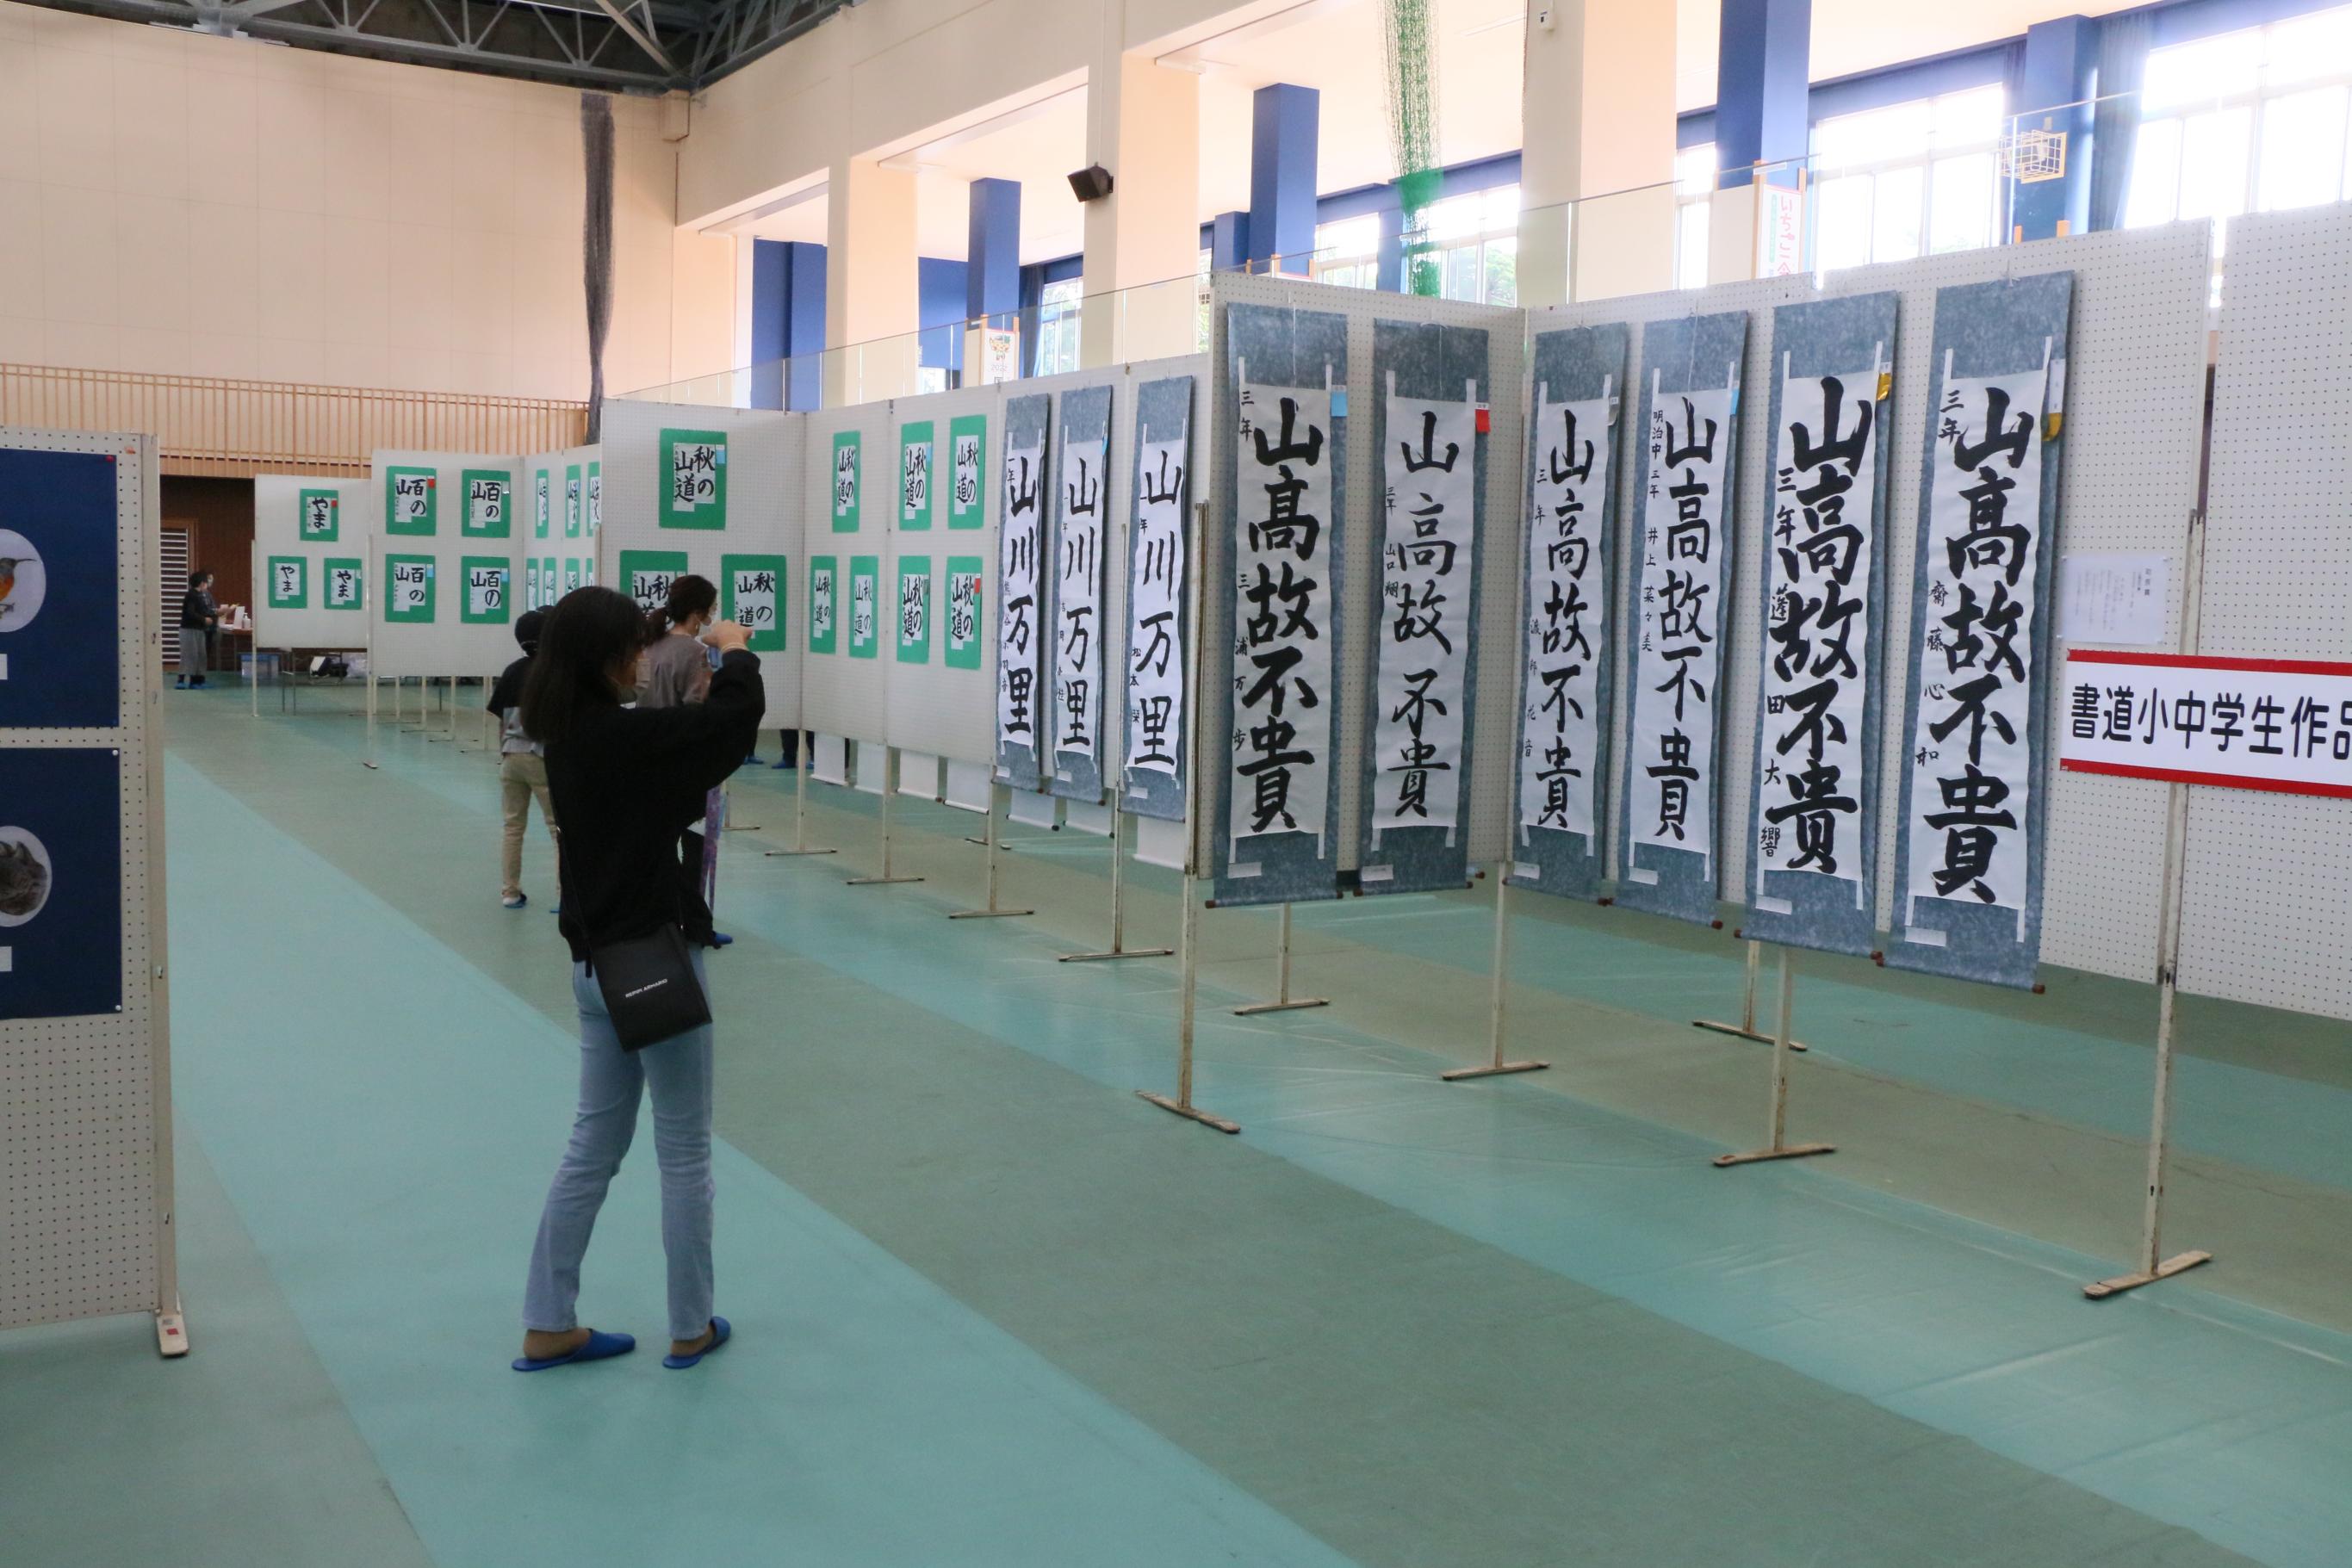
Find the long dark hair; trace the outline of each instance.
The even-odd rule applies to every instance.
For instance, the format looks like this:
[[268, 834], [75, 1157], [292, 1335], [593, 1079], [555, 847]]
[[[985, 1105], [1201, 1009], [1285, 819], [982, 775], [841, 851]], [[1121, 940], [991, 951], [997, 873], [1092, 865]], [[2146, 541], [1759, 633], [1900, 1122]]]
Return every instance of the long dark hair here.
[[693, 616], [715, 616], [719, 591], [709, 580], [696, 574], [684, 574], [673, 580], [665, 606], [649, 613], [647, 620], [648, 642], [657, 640]]
[[558, 746], [574, 731], [583, 710], [618, 705], [608, 674], [614, 665], [642, 649], [646, 622], [634, 600], [608, 587], [583, 586], [564, 596], [547, 617], [521, 696], [521, 722], [526, 736], [546, 747]]

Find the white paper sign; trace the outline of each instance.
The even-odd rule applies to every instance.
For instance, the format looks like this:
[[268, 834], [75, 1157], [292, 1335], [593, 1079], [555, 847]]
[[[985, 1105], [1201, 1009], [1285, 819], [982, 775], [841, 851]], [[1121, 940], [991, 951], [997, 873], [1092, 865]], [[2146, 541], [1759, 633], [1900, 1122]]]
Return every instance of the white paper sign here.
[[774, 630], [778, 623], [778, 578], [776, 572], [763, 569], [739, 569], [733, 573], [732, 605], [735, 620], [754, 633]]
[[1015, 745], [1031, 750], [1044, 766], [1044, 751], [1038, 743], [1039, 674], [1044, 635], [1040, 602], [1043, 501], [1046, 487], [1043, 438], [1026, 445], [1008, 448], [1005, 464], [1003, 516], [1000, 535], [1000, 582], [998, 643], [998, 750]]
[[357, 569], [350, 567], [333, 567], [326, 572], [327, 605], [333, 608], [356, 607], [360, 601], [360, 574]]
[[828, 567], [818, 567], [812, 570], [810, 604], [810, 635], [813, 645], [826, 645], [831, 643], [835, 632], [836, 604], [835, 570]]
[[901, 523], [910, 523], [926, 514], [930, 500], [933, 444], [929, 442], [906, 443], [902, 450]]
[[467, 502], [468, 513], [467, 526], [477, 532], [488, 532], [502, 525], [506, 517], [509, 486], [505, 481], [478, 477], [468, 485]]
[[2031, 729], [2036, 573], [2041, 547], [2041, 424], [2048, 367], [1986, 378], [1955, 378], [1948, 352], [1932, 443], [1925, 612], [1915, 632], [1920, 693], [1911, 747], [1907, 886], [1897, 925], [1911, 925], [1917, 898], [1944, 897], [2023, 911], [2028, 890], [2027, 824], [2033, 765]]
[[871, 643], [876, 636], [877, 627], [878, 585], [874, 576], [860, 573], [852, 575], [852, 614], [851, 633], [853, 649]]
[[637, 569], [634, 571], [631, 596], [642, 610], [650, 614], [667, 604], [677, 574], [667, 570]]
[[1145, 442], [1139, 457], [1137, 509], [1130, 533], [1128, 607], [1128, 666], [1126, 676], [1130, 754], [1126, 768], [1177, 777], [1182, 745], [1185, 668], [1181, 618], [1186, 576], [1184, 522], [1188, 494], [1188, 440]]
[[2061, 767], [2072, 770], [2352, 800], [2352, 663], [2071, 650], [2065, 668], [2065, 716], [2061, 732]]
[[391, 612], [396, 614], [413, 613], [422, 610], [427, 601], [428, 587], [432, 566], [428, 563], [394, 562], [393, 571]]
[[2079, 553], [2062, 556], [2060, 637], [2071, 643], [2129, 646], [2155, 646], [2164, 643], [2168, 601], [2169, 558], [2161, 554], [2105, 554]]
[[402, 524], [421, 523], [426, 517], [430, 490], [434, 482], [431, 476], [420, 475], [394, 475], [394, 520]]
[[972, 650], [979, 635], [977, 622], [979, 612], [981, 573], [970, 570], [948, 572], [948, 584], [950, 619], [947, 637], [947, 649], [950, 663]]
[[931, 582], [929, 573], [905, 573], [899, 579], [900, 604], [898, 617], [899, 646], [903, 648], [927, 648], [929, 643], [929, 613]]
[[492, 566], [469, 568], [467, 586], [468, 612], [476, 617], [494, 613], [505, 604], [507, 568]]
[[1104, 519], [1108, 502], [1105, 440], [1071, 440], [1065, 432], [1056, 498], [1053, 753], [1056, 758], [1069, 753], [1099, 761], [1104, 659], [1101, 645]]
[[281, 561], [273, 563], [275, 578], [274, 596], [280, 600], [290, 600], [302, 591], [303, 564], [299, 561]]
[[1387, 397], [1380, 632], [1376, 641], [1376, 699], [1370, 810], [1373, 846], [1383, 831], [1399, 827], [1441, 827], [1452, 846], [1460, 821], [1460, 784], [1465, 743], [1464, 702], [1475, 579], [1475, 400], [1432, 401], [1391, 395]]
[[[671, 447], [671, 511], [688, 515], [701, 507], [718, 505], [718, 471], [726, 462], [726, 444], [678, 442]], [[567, 534], [577, 533], [576, 486], [567, 479]]]
[[304, 498], [300, 535], [307, 539], [322, 538], [334, 528], [337, 523], [337, 497], [330, 494], [310, 495]]
[[1731, 547], [1728, 509], [1735, 392], [1730, 387], [1665, 394], [1654, 370], [1650, 428], [1643, 434], [1647, 464], [1638, 556], [1638, 614], [1627, 809], [1631, 841], [1712, 856], [1715, 819], [1715, 750], [1719, 714], [1721, 652], [1717, 632]]
[[541, 470], [534, 475], [535, 535], [540, 538], [548, 537], [551, 519], [551, 479], [548, 471]]
[[1529, 454], [1533, 466], [1532, 504], [1527, 542], [1522, 705], [1524, 726], [1518, 765], [1518, 821], [1522, 843], [1537, 827], [1585, 834], [1588, 855], [1600, 853], [1594, 805], [1599, 743], [1600, 653], [1607, 644], [1606, 562], [1600, 552], [1602, 507], [1612, 482], [1612, 388], [1606, 380], [1600, 398], [1563, 404], [1541, 399]]
[[601, 529], [602, 478], [600, 468], [592, 467], [587, 481], [587, 533], [593, 538]]
[[950, 512], [961, 515], [977, 506], [980, 500], [981, 465], [981, 437], [977, 433], [966, 431], [955, 434], [952, 455], [953, 472]]
[[1769, 522], [1757, 551], [1768, 594], [1761, 716], [1755, 785], [1759, 808], [1750, 881], [1761, 895], [1765, 871], [1808, 872], [1853, 883], [1860, 900], [1864, 824], [1860, 807], [1869, 759], [1863, 747], [1871, 665], [1870, 632], [1878, 371], [1874, 350], [1871, 365], [1828, 376], [1792, 376], [1785, 353]]
[[1233, 861], [1247, 862], [1246, 840], [1296, 831], [1315, 836], [1319, 855], [1324, 833], [1336, 698], [1331, 653], [1331, 401], [1329, 390], [1258, 386], [1240, 380], [1234, 549], [1236, 643], [1228, 789]]

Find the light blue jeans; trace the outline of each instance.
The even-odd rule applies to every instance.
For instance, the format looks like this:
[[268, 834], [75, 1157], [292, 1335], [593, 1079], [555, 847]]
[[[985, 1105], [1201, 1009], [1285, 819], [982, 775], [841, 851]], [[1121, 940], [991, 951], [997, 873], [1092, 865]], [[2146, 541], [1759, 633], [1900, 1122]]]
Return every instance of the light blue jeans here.
[[[709, 1026], [634, 1052], [620, 1046], [599, 988], [584, 964], [574, 963], [573, 982], [582, 1047], [579, 1105], [570, 1140], [548, 1195], [530, 1268], [524, 1318], [526, 1329], [562, 1333], [574, 1328], [582, 1262], [606, 1192], [633, 1141], [642, 1092], [649, 1085], [661, 1188], [670, 1339], [695, 1340], [709, 1330], [713, 1306], [711, 1137], [713, 1032]], [[709, 994], [702, 949], [690, 950], [697, 977]]]

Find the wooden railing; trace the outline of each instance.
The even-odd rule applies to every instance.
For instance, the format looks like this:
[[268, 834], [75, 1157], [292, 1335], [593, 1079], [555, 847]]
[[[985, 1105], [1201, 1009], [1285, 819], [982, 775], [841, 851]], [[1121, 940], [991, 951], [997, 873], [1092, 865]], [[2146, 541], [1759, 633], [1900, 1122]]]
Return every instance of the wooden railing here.
[[535, 399], [337, 387], [0, 363], [0, 425], [150, 433], [155, 436], [165, 474], [239, 477], [263, 473], [364, 475], [376, 448], [518, 454], [560, 449], [584, 442], [585, 409], [583, 403]]

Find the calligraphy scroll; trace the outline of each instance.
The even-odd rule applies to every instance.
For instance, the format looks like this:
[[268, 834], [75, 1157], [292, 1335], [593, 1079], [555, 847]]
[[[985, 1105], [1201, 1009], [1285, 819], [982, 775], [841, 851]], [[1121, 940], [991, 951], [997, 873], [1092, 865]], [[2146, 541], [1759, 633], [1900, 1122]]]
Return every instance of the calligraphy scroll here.
[[1006, 399], [1003, 423], [1003, 503], [999, 541], [998, 580], [996, 771], [1001, 779], [1015, 789], [1035, 790], [1042, 787], [1045, 650], [1046, 633], [1043, 552], [1046, 544], [1043, 513], [1049, 490], [1046, 455], [1052, 397], [1043, 393]]
[[1108, 524], [1113, 489], [1107, 469], [1114, 389], [1108, 385], [1070, 390], [1059, 395], [1050, 565], [1050, 764], [1045, 783], [1049, 794], [1095, 803], [1104, 794], [1105, 557], [1113, 537]]
[[1190, 416], [1193, 378], [1180, 376], [1142, 383], [1137, 389], [1135, 465], [1129, 529], [1124, 647], [1124, 731], [1121, 808], [1138, 815], [1179, 821], [1184, 818], [1184, 747], [1187, 737], [1187, 595], [1192, 497]]
[[1337, 896], [1340, 769], [1334, 766], [1342, 634], [1345, 428], [1346, 318], [1334, 314], [1236, 305], [1228, 308], [1228, 368], [1218, 401], [1227, 423], [1218, 476], [1224, 528], [1210, 546], [1213, 608], [1202, 635], [1204, 724], [1225, 757], [1202, 789], [1213, 790], [1203, 836], [1220, 904], [1260, 904]]
[[2059, 419], [2053, 394], [2062, 383], [2073, 275], [2064, 273], [1938, 290], [1911, 631], [1909, 704], [1889, 965], [2030, 987], [2038, 960], [2042, 896], [2043, 792], [2038, 786], [2045, 754], [2050, 591], [2053, 574]]
[[1463, 885], [1465, 881], [1470, 711], [1475, 685], [1484, 460], [1478, 411], [1489, 363], [1485, 330], [1378, 320], [1374, 328], [1374, 381], [1383, 391], [1375, 412], [1374, 444], [1381, 456], [1380, 529], [1375, 558], [1378, 589], [1360, 852], [1360, 885], [1366, 894], [1423, 891]]
[[1521, 592], [1521, 667], [1511, 878], [1513, 884], [1562, 896], [1596, 898], [1604, 878], [1601, 830], [1612, 708], [1609, 563], [1613, 547], [1619, 412], [1628, 339], [1624, 325], [1610, 325], [1537, 334], [1534, 345], [1535, 413], [1529, 441], [1528, 512]]
[[1747, 551], [1759, 579], [1763, 626], [1757, 746], [1748, 823], [1747, 936], [1831, 951], [1864, 955], [1875, 949], [1876, 845], [1885, 563], [1878, 542], [1889, 446], [1884, 437], [1898, 297], [1877, 294], [1783, 306], [1776, 310], [1766, 528]]
[[1748, 324], [1744, 311], [1651, 323], [1645, 329], [1643, 353], [1639, 516], [1627, 617], [1629, 737], [1625, 757], [1619, 901], [1634, 908], [1704, 923], [1714, 921], [1719, 867], [1717, 842], [1725, 601], [1733, 586], [1733, 498], [1739, 374]]

